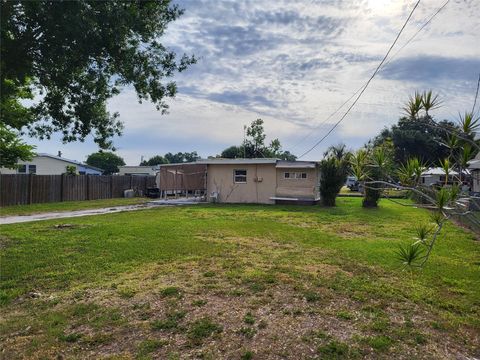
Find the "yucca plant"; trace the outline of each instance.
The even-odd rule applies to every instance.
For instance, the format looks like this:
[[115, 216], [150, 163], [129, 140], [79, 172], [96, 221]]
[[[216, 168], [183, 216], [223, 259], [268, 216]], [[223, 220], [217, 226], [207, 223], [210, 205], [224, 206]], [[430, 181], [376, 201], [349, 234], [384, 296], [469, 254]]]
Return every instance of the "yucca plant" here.
[[464, 115], [459, 114], [459, 124], [464, 134], [474, 136], [476, 131], [477, 131], [480, 126], [480, 118], [475, 118], [473, 113], [471, 112], [465, 112]]
[[433, 96], [433, 94], [431, 90], [429, 91], [425, 91], [421, 96], [421, 103], [427, 117], [429, 117], [429, 111], [435, 109], [439, 108], [441, 106], [441, 102], [438, 97], [438, 95]]
[[405, 114], [411, 119], [417, 119], [420, 112], [423, 108], [422, 98], [422, 94], [418, 92], [415, 92], [414, 97], [410, 96], [409, 100], [403, 109]]
[[428, 237], [433, 231], [434, 229], [433, 225], [430, 223], [420, 223], [422, 224], [417, 224], [415, 227], [416, 239], [417, 239], [416, 243], [420, 243], [425, 244]]
[[415, 243], [407, 245], [406, 246], [400, 245], [396, 253], [398, 259], [406, 266], [420, 266], [420, 265], [425, 253], [425, 249], [421, 245], [420, 243]]
[[446, 185], [448, 184], [449, 176], [451, 172], [451, 163], [449, 158], [446, 158], [440, 161], [441, 168], [443, 169], [443, 170], [445, 174], [445, 181], [444, 185]]
[[437, 209], [442, 210], [446, 207], [447, 207], [450, 201], [451, 197], [450, 191], [447, 188], [443, 187], [436, 192], [436, 201], [435, 205]]
[[348, 173], [348, 164], [344, 159], [340, 160], [333, 156], [320, 161], [320, 188], [319, 186], [321, 204], [324, 206], [335, 206], [335, 200], [342, 187], [345, 183]]
[[397, 175], [400, 181], [403, 185], [410, 186], [415, 186], [419, 184], [421, 177], [423, 173], [427, 168], [426, 164], [421, 161], [418, 158], [414, 157], [408, 159], [405, 163], [400, 165], [400, 166], [397, 170]]
[[430, 217], [433, 223], [439, 226], [446, 220], [445, 215], [439, 210], [435, 210], [430, 213]]

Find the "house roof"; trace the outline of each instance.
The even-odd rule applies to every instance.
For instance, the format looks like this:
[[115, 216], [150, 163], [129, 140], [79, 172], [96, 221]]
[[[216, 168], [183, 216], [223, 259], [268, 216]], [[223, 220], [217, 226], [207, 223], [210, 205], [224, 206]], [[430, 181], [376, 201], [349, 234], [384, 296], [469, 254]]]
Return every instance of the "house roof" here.
[[215, 158], [213, 159], [201, 159], [196, 161], [195, 163], [198, 164], [215, 165], [213, 164], [234, 165], [259, 164], [276, 164], [279, 159], [273, 158], [250, 158], [252, 159], [242, 158], [231, 159], [221, 158]]
[[287, 161], [281, 160], [277, 162], [276, 167], [277, 168], [315, 168], [317, 165], [317, 163], [313, 161]]
[[[437, 168], [430, 168], [423, 172], [422, 175], [445, 175], [445, 173], [444, 169], [440, 167], [435, 167]], [[449, 173], [449, 175], [458, 175], [458, 172], [451, 170]]]
[[46, 157], [62, 161], [76, 165], [83, 166], [83, 167], [102, 172], [105, 170], [83, 163], [79, 162], [79, 161], [67, 159], [62, 157], [49, 154], [45, 153], [37, 153], [36, 156], [39, 157]]
[[125, 168], [125, 169], [129, 168], [146, 169], [151, 169], [158, 170], [158, 169], [160, 165], [155, 165], [151, 166], [147, 165], [142, 165], [134, 166], [136, 165], [131, 166], [125, 165], [123, 166], [119, 166], [119, 168]]

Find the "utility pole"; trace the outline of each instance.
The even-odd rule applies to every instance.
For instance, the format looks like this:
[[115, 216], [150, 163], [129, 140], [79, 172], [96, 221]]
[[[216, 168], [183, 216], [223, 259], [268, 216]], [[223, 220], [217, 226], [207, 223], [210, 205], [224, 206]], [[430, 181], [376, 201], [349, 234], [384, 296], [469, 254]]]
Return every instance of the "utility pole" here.
[[243, 142], [244, 158], [246, 158], [246, 132], [247, 126], [245, 125], [243, 126], [244, 132], [243, 131], [244, 138]]

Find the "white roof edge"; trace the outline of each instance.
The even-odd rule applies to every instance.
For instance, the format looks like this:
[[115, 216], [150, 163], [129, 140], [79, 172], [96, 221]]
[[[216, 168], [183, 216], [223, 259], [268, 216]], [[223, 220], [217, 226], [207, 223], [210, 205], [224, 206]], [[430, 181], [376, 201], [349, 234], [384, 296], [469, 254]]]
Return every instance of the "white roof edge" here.
[[53, 155], [46, 153], [36, 153], [36, 156], [39, 157], [46, 157], [58, 160], [77, 165], [92, 169], [98, 171], [102, 172], [105, 170], [86, 164], [76, 160], [66, 159], [68, 158], [63, 158], [59, 156]]
[[201, 159], [196, 161], [196, 164], [201, 164], [212, 165], [219, 164], [219, 165], [223, 164], [227, 165], [238, 164], [276, 164], [279, 159], [273, 158], [254, 158], [250, 159], [238, 158], [232, 159], [220, 158], [215, 159]]

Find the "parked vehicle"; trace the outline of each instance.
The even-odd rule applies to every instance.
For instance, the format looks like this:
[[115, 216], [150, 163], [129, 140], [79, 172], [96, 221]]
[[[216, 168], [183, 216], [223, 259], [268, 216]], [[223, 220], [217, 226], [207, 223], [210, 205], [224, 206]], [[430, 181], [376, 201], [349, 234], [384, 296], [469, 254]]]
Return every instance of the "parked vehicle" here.
[[345, 184], [350, 190], [351, 191], [359, 191], [359, 183], [358, 179], [354, 176], [348, 176]]

